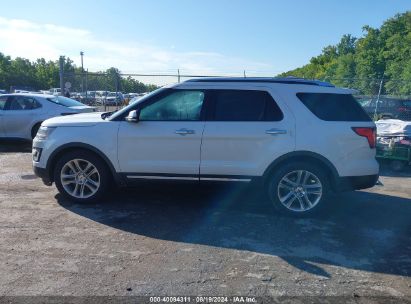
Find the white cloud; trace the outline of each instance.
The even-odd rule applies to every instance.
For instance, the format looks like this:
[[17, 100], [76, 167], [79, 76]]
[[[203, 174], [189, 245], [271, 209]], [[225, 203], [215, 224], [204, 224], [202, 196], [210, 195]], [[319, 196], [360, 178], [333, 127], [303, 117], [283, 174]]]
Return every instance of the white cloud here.
[[107, 41], [84, 29], [72, 28], [51, 24], [42, 24], [20, 19], [9, 19], [0, 17], [0, 51], [13, 57], [22, 57], [34, 60], [41, 57], [52, 60], [57, 60], [60, 55], [69, 56], [79, 66], [79, 51], [83, 50], [85, 54], [85, 67], [91, 71], [104, 70], [113, 66], [118, 68], [125, 73], [167, 73], [174, 72], [179, 68], [182, 73], [199, 75], [208, 74], [218, 75], [225, 74], [241, 74], [243, 69], [257, 71], [261, 71], [267, 75], [269, 71], [273, 71], [272, 66], [266, 63], [256, 62], [213, 52], [182, 52], [176, 51], [175, 46], [165, 49], [137, 42], [126, 43], [117, 41]]

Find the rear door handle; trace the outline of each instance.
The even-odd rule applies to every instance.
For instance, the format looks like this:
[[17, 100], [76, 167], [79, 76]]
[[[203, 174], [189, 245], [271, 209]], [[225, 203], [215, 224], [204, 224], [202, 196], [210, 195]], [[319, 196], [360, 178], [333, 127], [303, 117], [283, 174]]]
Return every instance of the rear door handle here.
[[270, 135], [274, 135], [285, 134], [288, 132], [285, 130], [277, 129], [273, 128], [273, 129], [266, 130], [265, 133]]
[[186, 135], [191, 134], [195, 134], [195, 131], [194, 130], [190, 130], [185, 128], [181, 128], [183, 129], [176, 130], [175, 133], [183, 136]]

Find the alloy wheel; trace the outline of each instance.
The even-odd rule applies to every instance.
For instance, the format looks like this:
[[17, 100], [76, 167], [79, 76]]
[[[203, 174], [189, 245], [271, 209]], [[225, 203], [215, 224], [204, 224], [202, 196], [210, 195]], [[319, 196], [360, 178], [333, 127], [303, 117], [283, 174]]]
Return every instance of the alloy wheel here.
[[65, 164], [62, 168], [60, 175], [61, 184], [67, 193], [71, 196], [77, 198], [83, 199], [88, 198], [92, 196], [97, 192], [100, 187], [100, 175], [96, 167], [90, 162], [86, 160], [82, 159], [72, 159]]
[[315, 207], [321, 200], [323, 193], [323, 186], [319, 178], [314, 174], [306, 170], [298, 170], [287, 173], [280, 181], [277, 188], [278, 198], [282, 205], [288, 209], [295, 212], [302, 212], [307, 211]]

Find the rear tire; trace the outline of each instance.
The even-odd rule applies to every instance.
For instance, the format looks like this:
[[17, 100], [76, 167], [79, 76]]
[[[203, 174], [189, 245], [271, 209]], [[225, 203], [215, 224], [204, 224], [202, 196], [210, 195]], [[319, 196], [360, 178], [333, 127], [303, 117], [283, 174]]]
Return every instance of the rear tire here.
[[54, 180], [59, 191], [62, 195], [71, 200], [81, 203], [86, 203], [95, 202], [101, 199], [109, 187], [110, 181], [110, 173], [104, 161], [93, 153], [82, 150], [72, 151], [65, 154], [59, 159], [55, 166], [54, 173]]
[[269, 198], [275, 209], [283, 214], [294, 217], [304, 217], [311, 216], [318, 213], [324, 206], [325, 201], [325, 197], [328, 193], [330, 188], [326, 173], [322, 168], [316, 165], [303, 162], [297, 162], [293, 163], [285, 164], [278, 168], [277, 167], [268, 178], [266, 184]]

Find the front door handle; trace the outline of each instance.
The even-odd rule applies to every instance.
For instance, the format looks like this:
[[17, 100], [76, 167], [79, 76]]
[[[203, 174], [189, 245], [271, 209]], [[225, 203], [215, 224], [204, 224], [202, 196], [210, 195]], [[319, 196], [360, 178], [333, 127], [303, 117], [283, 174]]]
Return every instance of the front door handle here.
[[183, 136], [186, 135], [191, 134], [195, 134], [195, 131], [194, 130], [190, 130], [185, 128], [181, 128], [183, 129], [176, 130], [175, 133]]
[[285, 134], [288, 132], [285, 130], [277, 129], [273, 128], [273, 129], [266, 130], [265, 133], [270, 135], [274, 135]]

